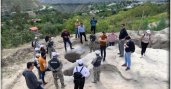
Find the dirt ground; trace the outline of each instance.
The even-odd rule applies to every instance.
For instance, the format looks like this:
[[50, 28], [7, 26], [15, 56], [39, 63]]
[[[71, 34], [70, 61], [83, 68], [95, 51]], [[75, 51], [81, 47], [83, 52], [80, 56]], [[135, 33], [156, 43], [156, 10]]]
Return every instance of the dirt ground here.
[[[82, 53], [81, 57], [84, 61], [87, 66], [90, 70], [91, 71], [91, 75], [86, 79], [85, 88], [86, 89], [168, 89], [169, 85], [168, 86], [169, 82], [168, 76], [169, 70], [168, 71], [169, 65], [169, 58], [168, 54], [169, 52], [167, 50], [159, 49], [148, 48], [146, 54], [145, 58], [140, 58], [140, 54], [141, 50], [137, 45], [135, 51], [132, 55], [132, 66], [130, 71], [125, 71], [125, 68], [121, 66], [124, 62], [124, 59], [119, 57], [118, 52], [118, 48], [117, 43], [115, 46], [107, 48], [107, 55], [106, 62], [102, 64], [101, 78], [101, 82], [100, 82], [96, 84], [91, 83], [91, 82], [93, 78], [93, 74], [91, 62], [92, 60], [95, 56], [94, 52], [90, 53], [89, 54], [89, 50], [87, 46], [88, 43], [83, 43], [86, 45], [81, 45], [78, 41], [78, 39], [72, 38], [71, 39], [72, 41], [75, 49], [72, 51], [75, 52]], [[4, 61], [4, 65], [2, 68], [2, 89], [27, 89], [27, 88], [24, 77], [22, 76], [22, 72], [26, 67], [26, 62], [34, 60], [33, 59], [33, 50], [30, 44], [32, 43], [28, 43], [19, 47], [11, 49], [6, 49], [2, 50], [2, 64]], [[62, 39], [58, 36], [53, 39], [55, 42], [56, 47], [55, 48], [60, 54], [60, 58], [59, 58], [62, 62], [64, 64], [63, 71], [69, 70], [76, 65], [76, 63], [72, 63], [65, 59], [64, 57], [65, 51], [64, 51]], [[48, 83], [45, 87], [45, 89], [55, 89], [51, 72], [47, 72], [46, 74], [46, 78], [45, 79]], [[74, 85], [73, 82], [73, 78], [74, 77], [66, 75], [64, 76], [66, 85], [65, 89], [73, 89]], [[166, 31], [163, 31], [159, 32], [155, 32], [161, 34], [161, 36], [167, 43], [167, 38], [166, 40], [162, 37], [167, 37]], [[37, 71], [35, 67], [34, 72], [37, 76]], [[49, 56], [47, 53], [47, 60], [49, 60]], [[44, 39], [39, 42], [44, 43]]]

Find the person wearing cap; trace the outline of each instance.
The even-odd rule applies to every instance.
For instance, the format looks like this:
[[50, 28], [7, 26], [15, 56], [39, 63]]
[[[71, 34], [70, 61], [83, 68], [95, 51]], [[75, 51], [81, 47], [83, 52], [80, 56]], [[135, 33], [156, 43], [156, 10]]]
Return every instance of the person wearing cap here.
[[[100, 36], [99, 40], [100, 44], [101, 56], [103, 57], [103, 61], [105, 61], [106, 55], [106, 49], [107, 41], [107, 37], [105, 32], [101, 32], [104, 34]], [[103, 54], [104, 54], [104, 55], [103, 56]]]
[[96, 57], [92, 62], [93, 67], [94, 79], [93, 83], [97, 83], [95, 82], [100, 81], [100, 73], [101, 69], [100, 69], [102, 57], [100, 56], [100, 52], [101, 51], [97, 50], [95, 51]]
[[80, 36], [79, 31], [78, 33], [78, 28], [80, 25], [80, 23], [78, 19], [77, 19], [75, 23], [75, 38], [79, 38]]
[[45, 78], [45, 73], [47, 66], [47, 64], [45, 58], [45, 54], [43, 53], [41, 53], [41, 55], [38, 59], [39, 64], [40, 66], [41, 78], [43, 82], [44, 86], [45, 84], [46, 86], [47, 82], [45, 82], [44, 76]]
[[72, 44], [70, 40], [70, 33], [66, 30], [68, 29], [64, 29], [64, 30], [61, 34], [61, 36], [63, 39], [65, 50], [66, 52], [67, 50], [67, 46], [66, 48], [67, 44], [68, 42], [70, 46], [70, 49], [75, 49], [73, 48], [72, 48]]
[[32, 47], [37, 48], [41, 47], [40, 46], [40, 45], [38, 41], [38, 37], [35, 37], [33, 41], [32, 42]]
[[48, 60], [48, 68], [51, 72], [52, 71], [53, 76], [54, 80], [54, 85], [55, 83], [56, 89], [58, 89], [59, 88], [58, 83], [58, 77], [60, 80], [61, 84], [61, 88], [64, 88], [65, 86], [64, 82], [64, 78], [62, 70], [63, 65], [61, 61], [58, 59], [59, 53], [55, 52], [52, 52], [52, 58], [49, 62]]
[[47, 45], [47, 53], [48, 53], [51, 60], [52, 57], [51, 56], [53, 55], [51, 54], [54, 50], [53, 45], [54, 47], [54, 43], [52, 39], [54, 37], [51, 37], [48, 42]]
[[85, 41], [89, 41], [86, 39], [86, 32], [85, 34], [86, 30], [85, 32], [85, 27], [82, 22], [78, 28], [78, 31], [80, 35], [80, 40], [81, 44], [83, 44], [82, 37], [83, 35], [85, 39]]
[[77, 80], [74, 79], [74, 89], [83, 89], [84, 87], [85, 82], [85, 78], [89, 76], [90, 74], [89, 70], [87, 70], [89, 69], [85, 67], [83, 62], [82, 59], [77, 60], [76, 62], [78, 65], [74, 68], [73, 73], [73, 75], [78, 72], [80, 72], [82, 76], [81, 79]]
[[118, 44], [119, 48], [119, 53], [117, 53], [121, 56], [119, 57], [123, 57], [124, 53], [124, 49], [125, 37], [129, 36], [128, 35], [128, 34], [125, 28], [125, 24], [123, 24], [122, 23], [120, 32], [119, 37], [119, 46]]
[[151, 31], [150, 30], [146, 30], [146, 31], [142, 37], [141, 38], [141, 59], [144, 55], [145, 57], [145, 53], [149, 43], [151, 42]]
[[96, 25], [97, 21], [94, 16], [90, 21], [91, 27], [91, 32], [92, 30], [95, 35], [96, 30], [95, 32], [96, 29]]

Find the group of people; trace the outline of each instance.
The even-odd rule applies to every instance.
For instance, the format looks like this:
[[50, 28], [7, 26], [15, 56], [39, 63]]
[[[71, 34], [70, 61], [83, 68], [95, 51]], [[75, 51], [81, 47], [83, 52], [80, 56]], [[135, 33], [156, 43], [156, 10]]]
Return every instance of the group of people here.
[[[64, 84], [64, 76], [62, 70], [63, 65], [61, 61], [59, 59], [59, 53], [57, 53], [54, 47], [54, 44], [53, 37], [47, 36], [45, 38], [46, 46], [38, 42], [38, 38], [36, 36], [32, 44], [33, 49], [34, 47], [34, 62], [28, 62], [27, 64], [27, 68], [23, 73], [24, 78], [25, 76], [26, 82], [26, 83], [29, 89], [43, 89], [42, 85], [46, 85], [47, 83], [44, 78], [45, 78], [45, 73], [48, 71], [52, 71], [54, 82], [56, 89], [59, 89], [58, 80], [59, 78], [61, 83], [61, 88], [63, 88], [67, 85]], [[131, 66], [131, 55], [135, 50], [135, 45], [125, 28], [125, 24], [123, 24], [122, 23], [120, 32], [118, 37], [114, 32], [111, 33], [107, 36], [105, 32], [102, 32], [102, 35], [98, 38], [96, 35], [96, 26], [97, 20], [93, 17], [94, 18], [90, 21], [91, 25], [91, 32], [89, 46], [90, 48], [90, 52], [95, 52], [96, 58], [93, 59], [91, 64], [93, 65], [93, 72], [94, 78], [92, 82], [96, 83], [100, 81], [100, 68], [102, 61], [105, 62], [106, 58], [106, 50], [107, 46], [114, 46], [115, 43], [119, 36], [119, 40], [118, 44], [119, 48], [119, 53], [120, 57], [124, 57], [125, 61], [125, 62], [122, 66], [126, 67], [125, 71], [130, 70]], [[77, 63], [73, 71], [74, 83], [75, 84], [74, 89], [83, 89], [84, 87], [85, 82], [85, 78], [89, 76], [90, 72], [88, 68], [84, 65], [84, 63], [82, 59], [77, 59], [76, 63]], [[151, 34], [150, 30], [147, 30], [141, 38], [141, 46], [142, 50], [141, 52], [142, 58], [145, 54], [145, 52], [148, 45], [151, 41]], [[83, 35], [85, 37], [85, 41], [87, 41], [85, 32], [85, 28], [84, 25], [77, 20], [75, 24], [76, 38], [80, 38], [80, 42], [83, 43], [82, 38]], [[62, 39], [63, 39], [65, 51], [67, 51], [67, 42], [70, 46], [70, 50], [74, 49], [70, 40], [70, 34], [67, 30], [65, 28], [61, 34]], [[38, 75], [40, 80], [38, 80], [36, 76], [32, 71], [35, 65], [38, 71]], [[96, 42], [97, 40], [100, 44], [100, 50], [95, 47], [96, 46], [97, 46]], [[47, 62], [46, 54], [49, 54], [50, 60]]]

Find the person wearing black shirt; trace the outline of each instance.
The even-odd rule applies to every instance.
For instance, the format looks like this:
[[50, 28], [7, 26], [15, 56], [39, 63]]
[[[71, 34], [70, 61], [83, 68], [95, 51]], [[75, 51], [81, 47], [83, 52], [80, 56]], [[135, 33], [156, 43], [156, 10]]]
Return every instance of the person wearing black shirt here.
[[131, 62], [131, 55], [132, 51], [131, 51], [134, 44], [133, 41], [132, 41], [130, 36], [128, 36], [124, 39], [126, 40], [126, 44], [124, 45], [125, 47], [125, 57], [124, 55], [125, 59], [125, 62], [122, 66], [128, 67], [124, 70], [128, 71], [126, 70], [130, 70]]
[[120, 54], [120, 57], [123, 57], [124, 53], [124, 47], [125, 37], [129, 35], [128, 34], [125, 28], [125, 24], [123, 24], [122, 23], [120, 32], [119, 37], [119, 53], [117, 54]]
[[70, 33], [66, 30], [68, 29], [64, 29], [64, 30], [61, 35], [61, 36], [63, 39], [65, 50], [66, 51], [67, 51], [66, 44], [69, 43], [71, 49], [73, 49], [72, 46], [72, 44], [69, 37], [70, 37]]

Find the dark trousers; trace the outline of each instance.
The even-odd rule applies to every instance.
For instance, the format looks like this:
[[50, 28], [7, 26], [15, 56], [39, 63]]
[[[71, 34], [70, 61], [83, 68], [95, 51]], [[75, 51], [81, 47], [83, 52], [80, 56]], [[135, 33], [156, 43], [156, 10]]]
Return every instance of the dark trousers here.
[[85, 41], [87, 41], [85, 32], [80, 32], [80, 42], [83, 43], [82, 38], [83, 35], [85, 39]]
[[41, 78], [41, 74], [40, 67], [36, 67], [38, 71], [38, 74], [40, 80]]
[[109, 45], [107, 46], [114, 46], [115, 42], [109, 42]]
[[91, 31], [92, 33], [92, 30], [95, 35], [96, 26], [91, 26]]
[[148, 43], [141, 42], [141, 46], [142, 50], [141, 51], [141, 55], [143, 55], [146, 51], [146, 49], [148, 45]]
[[84, 87], [85, 82], [85, 78], [83, 78], [79, 81], [74, 80], [74, 85], [75, 83], [74, 89], [83, 89]]
[[63, 40], [65, 49], [65, 51], [67, 51], [67, 47], [66, 46], [68, 42], [70, 46], [70, 49], [72, 49], [72, 44], [70, 40], [71, 39], [66, 39], [68, 40]]
[[40, 85], [35, 89], [43, 89]]
[[[106, 46], [100, 46], [101, 54], [102, 58], [103, 57], [103, 61], [105, 61], [106, 53]], [[105, 55], [103, 55], [103, 54], [104, 54]]]
[[44, 78], [45, 76], [45, 71], [42, 72], [41, 70], [41, 78], [44, 84], [45, 82]]

